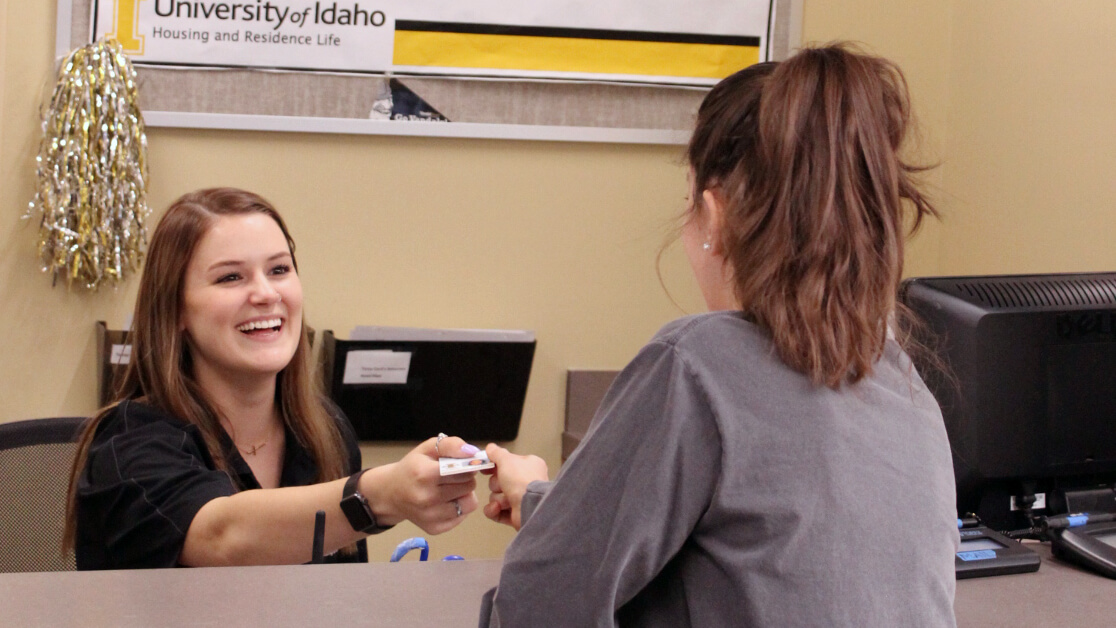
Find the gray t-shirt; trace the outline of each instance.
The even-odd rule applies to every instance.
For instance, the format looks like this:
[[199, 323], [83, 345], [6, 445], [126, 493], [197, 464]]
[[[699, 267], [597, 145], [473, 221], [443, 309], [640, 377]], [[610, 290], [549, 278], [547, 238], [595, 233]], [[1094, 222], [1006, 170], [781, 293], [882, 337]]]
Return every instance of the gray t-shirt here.
[[734, 311], [686, 317], [665, 326], [619, 376], [604, 399], [590, 432], [553, 483], [533, 483], [524, 504], [524, 525], [507, 551], [498, 590], [485, 603], [480, 626], [954, 626], [954, 557], [958, 542], [951, 456], [940, 410], [900, 347], [890, 340], [871, 377], [837, 391], [816, 386], [778, 360], [767, 334]]

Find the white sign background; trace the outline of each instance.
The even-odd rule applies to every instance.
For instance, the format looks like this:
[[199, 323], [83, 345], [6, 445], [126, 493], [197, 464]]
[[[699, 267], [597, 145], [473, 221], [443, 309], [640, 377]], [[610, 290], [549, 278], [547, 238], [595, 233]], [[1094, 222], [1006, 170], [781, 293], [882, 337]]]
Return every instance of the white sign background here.
[[[383, 74], [410, 70], [392, 65], [395, 21], [404, 20], [708, 35], [753, 36], [760, 38], [761, 60], [766, 56], [771, 0], [706, 0], [697, 12], [690, 0], [602, 0], [592, 3], [574, 0], [471, 0], [367, 0], [363, 1], [281, 0], [100, 0], [92, 4], [93, 40], [108, 34], [121, 41], [133, 62], [141, 66], [228, 67]], [[711, 83], [716, 81], [651, 77], [470, 69], [467, 74], [539, 78]], [[422, 73], [454, 74], [462, 70], [420, 68]]]

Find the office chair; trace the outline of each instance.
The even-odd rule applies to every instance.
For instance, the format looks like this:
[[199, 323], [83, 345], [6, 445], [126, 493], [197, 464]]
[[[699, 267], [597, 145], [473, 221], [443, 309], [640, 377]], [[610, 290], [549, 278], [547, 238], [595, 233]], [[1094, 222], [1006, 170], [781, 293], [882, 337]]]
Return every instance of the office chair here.
[[62, 556], [61, 547], [69, 474], [83, 418], [44, 418], [0, 424], [0, 572], [62, 571], [75, 569], [75, 560], [72, 552]]

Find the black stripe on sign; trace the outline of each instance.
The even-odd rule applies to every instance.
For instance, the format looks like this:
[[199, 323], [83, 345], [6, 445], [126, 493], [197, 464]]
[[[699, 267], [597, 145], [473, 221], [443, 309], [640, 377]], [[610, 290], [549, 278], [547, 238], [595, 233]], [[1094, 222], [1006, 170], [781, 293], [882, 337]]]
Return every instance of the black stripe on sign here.
[[761, 39], [757, 36], [703, 35], [695, 34], [671, 33], [547, 27], [516, 26], [489, 24], [461, 23], [397, 20], [395, 24], [396, 31], [413, 31], [492, 35], [508, 35], [519, 36], [654, 42], [667, 43], [703, 44], [758, 47]]

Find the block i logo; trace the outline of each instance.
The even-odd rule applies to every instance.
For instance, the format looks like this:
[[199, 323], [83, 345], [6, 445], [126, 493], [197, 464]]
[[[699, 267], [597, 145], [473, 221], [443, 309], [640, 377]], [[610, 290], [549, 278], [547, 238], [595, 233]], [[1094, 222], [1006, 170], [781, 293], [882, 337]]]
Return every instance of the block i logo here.
[[131, 56], [141, 56], [144, 51], [144, 37], [139, 34], [139, 21], [140, 3], [147, 0], [112, 0], [113, 10], [113, 19], [112, 23], [114, 31], [105, 34], [120, 43], [124, 51]]

